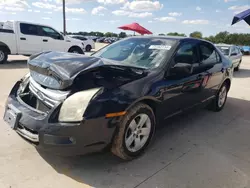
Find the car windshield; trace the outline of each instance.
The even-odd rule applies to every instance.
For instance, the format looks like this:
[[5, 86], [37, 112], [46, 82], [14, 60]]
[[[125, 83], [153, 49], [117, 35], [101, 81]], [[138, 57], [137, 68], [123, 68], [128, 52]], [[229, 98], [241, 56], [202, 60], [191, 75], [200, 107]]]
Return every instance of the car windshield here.
[[124, 65], [139, 67], [149, 69], [158, 67], [164, 59], [165, 57], [169, 55], [169, 51], [176, 42], [176, 40], [167, 39], [153, 38], [133, 38], [133, 37], [115, 43], [108, 46], [97, 52], [93, 56], [102, 58], [112, 60], [121, 64]]
[[224, 55], [228, 56], [230, 52], [230, 47], [224, 46], [217, 46]]

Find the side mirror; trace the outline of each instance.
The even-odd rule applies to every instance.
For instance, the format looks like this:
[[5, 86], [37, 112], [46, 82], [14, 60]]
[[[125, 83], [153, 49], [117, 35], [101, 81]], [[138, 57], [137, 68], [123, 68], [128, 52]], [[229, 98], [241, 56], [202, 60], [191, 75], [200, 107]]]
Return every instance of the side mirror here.
[[236, 53], [232, 53], [231, 56], [236, 56], [238, 54]]
[[193, 69], [192, 65], [191, 64], [178, 62], [178, 63], [175, 64], [174, 67], [172, 67], [170, 71], [170, 75], [175, 76], [186, 76], [192, 73]]

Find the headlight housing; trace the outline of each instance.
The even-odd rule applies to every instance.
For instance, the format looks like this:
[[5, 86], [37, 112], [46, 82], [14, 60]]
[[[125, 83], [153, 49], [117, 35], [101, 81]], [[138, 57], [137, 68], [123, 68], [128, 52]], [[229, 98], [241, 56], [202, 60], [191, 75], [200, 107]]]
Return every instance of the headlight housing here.
[[86, 90], [84, 91], [78, 92], [74, 94], [65, 100], [62, 105], [60, 110], [58, 120], [61, 122], [77, 122], [82, 121], [83, 115], [89, 103], [94, 97], [98, 95], [101, 90], [102, 92], [102, 88], [95, 88], [93, 89]]

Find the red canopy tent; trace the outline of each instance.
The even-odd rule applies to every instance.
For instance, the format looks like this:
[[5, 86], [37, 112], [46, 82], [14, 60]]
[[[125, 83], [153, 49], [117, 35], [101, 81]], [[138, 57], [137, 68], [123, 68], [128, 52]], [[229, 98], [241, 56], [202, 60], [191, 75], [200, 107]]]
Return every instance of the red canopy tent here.
[[152, 32], [143, 27], [137, 23], [133, 23], [131, 24], [130, 24], [118, 27], [120, 29], [126, 30], [130, 30], [138, 33], [142, 35], [147, 34], [152, 34]]

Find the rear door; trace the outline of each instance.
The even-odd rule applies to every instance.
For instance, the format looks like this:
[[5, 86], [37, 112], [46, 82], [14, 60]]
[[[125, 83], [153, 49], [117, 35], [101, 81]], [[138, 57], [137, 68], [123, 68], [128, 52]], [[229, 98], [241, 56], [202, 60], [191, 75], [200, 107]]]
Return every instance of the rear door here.
[[209, 43], [204, 41], [205, 42], [202, 41], [199, 46], [200, 56], [201, 59], [200, 70], [202, 73], [204, 80], [203, 78], [202, 91], [203, 89], [201, 100], [205, 101], [213, 97], [219, 88], [222, 82], [225, 70], [223, 66], [222, 61], [220, 55], [217, 50], [213, 45]]
[[236, 47], [237, 56], [238, 64], [241, 60], [242, 56], [242, 54], [240, 50], [239, 47]]
[[235, 46], [232, 46], [231, 49], [230, 59], [232, 60], [234, 68], [235, 67], [237, 67], [239, 60], [239, 54]]
[[25, 23], [20, 23], [20, 25], [17, 40], [19, 54], [31, 55], [38, 52], [42, 51], [41, 44], [41, 36], [39, 36], [38, 27], [38, 25]]

